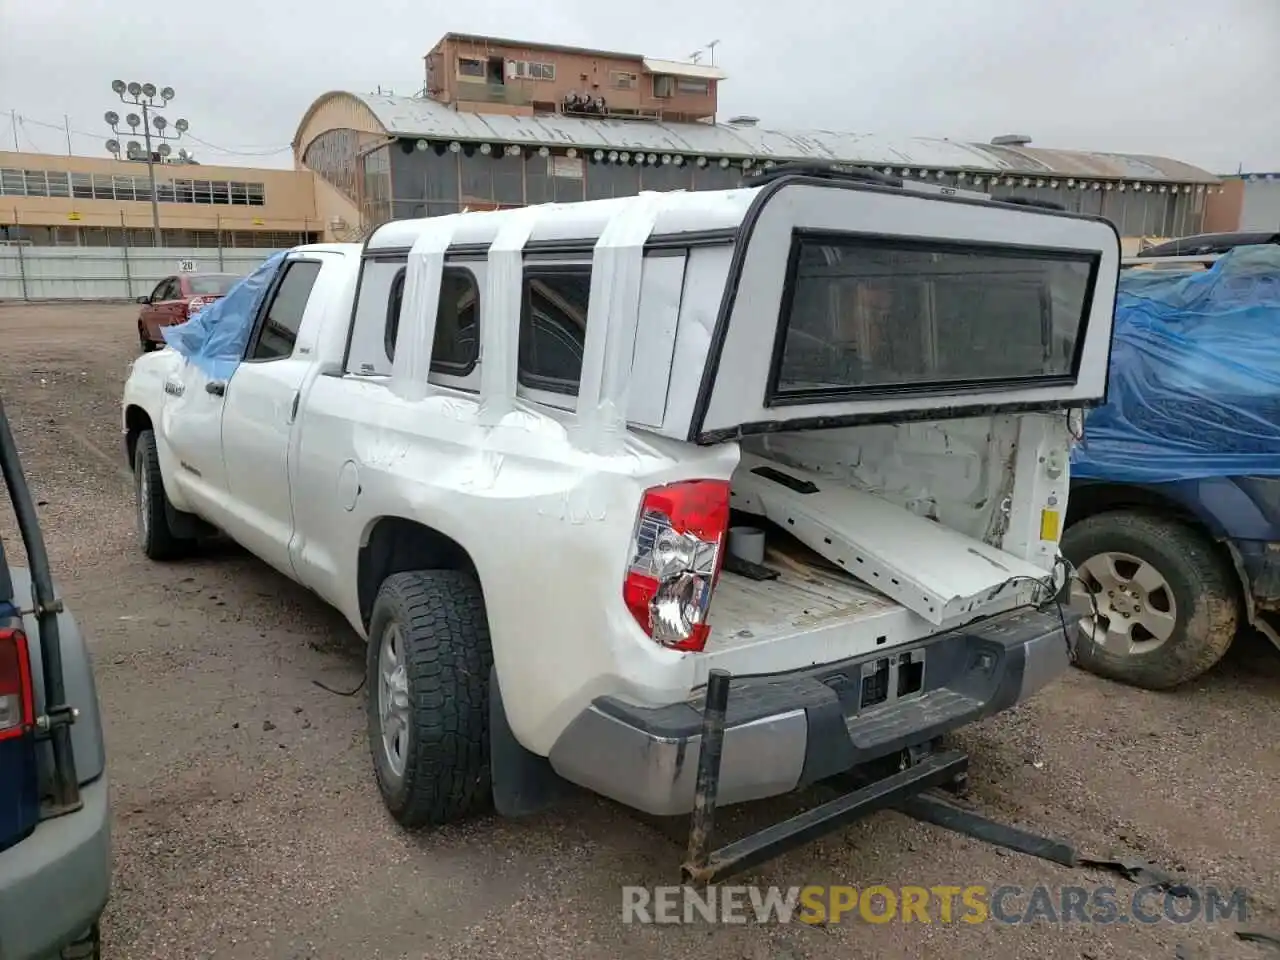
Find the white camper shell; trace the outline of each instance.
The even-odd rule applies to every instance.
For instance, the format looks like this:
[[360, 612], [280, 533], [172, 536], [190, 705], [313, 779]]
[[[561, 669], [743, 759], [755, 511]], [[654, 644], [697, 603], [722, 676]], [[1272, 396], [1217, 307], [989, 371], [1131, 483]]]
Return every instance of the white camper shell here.
[[[289, 255], [282, 291], [296, 263], [312, 264], [289, 349], [263, 360], [254, 344], [291, 323], [270, 293], [240, 366], [225, 384], [205, 384], [169, 350], [139, 358], [126, 389], [125, 433], [154, 430], [165, 507], [201, 516], [328, 600], [370, 641], [371, 741], [380, 784], [390, 809], [406, 823], [459, 817], [474, 797], [407, 788], [424, 777], [491, 785], [500, 810], [522, 809], [541, 770], [657, 815], [693, 809], [704, 694], [711, 669], [734, 676], [718, 790], [720, 804], [769, 796], [913, 746], [1029, 697], [1067, 667], [1069, 614], [1048, 601], [1065, 582], [1056, 539], [1066, 506], [1073, 417], [1104, 397], [1120, 247], [1114, 228], [1102, 219], [840, 176], [785, 175], [734, 191], [662, 194], [386, 223], [360, 247], [302, 247]], [[411, 669], [417, 650], [485, 648], [473, 665], [493, 663], [483, 711], [450, 715], [450, 728], [493, 744], [493, 752], [451, 753], [422, 722], [425, 713], [476, 703], [475, 673], [446, 675], [443, 694]], [[410, 581], [446, 616], [427, 632], [398, 611]], [[219, 423], [225, 490], [203, 445]], [[287, 490], [257, 488], [273, 470]]]

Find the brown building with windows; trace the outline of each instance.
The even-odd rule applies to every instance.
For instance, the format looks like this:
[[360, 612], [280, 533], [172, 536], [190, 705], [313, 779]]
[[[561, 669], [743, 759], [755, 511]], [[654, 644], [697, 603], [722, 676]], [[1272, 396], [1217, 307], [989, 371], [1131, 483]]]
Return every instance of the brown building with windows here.
[[460, 111], [513, 115], [549, 113], [602, 118], [640, 118], [673, 122], [715, 121], [718, 83], [727, 76], [714, 66], [652, 58], [639, 55], [448, 32], [425, 57], [426, 96]]

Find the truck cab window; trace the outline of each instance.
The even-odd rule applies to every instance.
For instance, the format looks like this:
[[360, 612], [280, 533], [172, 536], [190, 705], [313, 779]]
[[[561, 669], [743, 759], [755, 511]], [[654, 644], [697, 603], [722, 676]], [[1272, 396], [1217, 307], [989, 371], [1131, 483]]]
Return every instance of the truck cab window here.
[[[434, 372], [455, 376], [465, 376], [474, 368], [478, 355], [479, 289], [473, 274], [464, 268], [445, 268], [442, 275], [430, 369]], [[387, 357], [393, 361], [404, 296], [406, 269], [401, 267], [393, 280], [388, 298], [387, 318], [384, 338]]]
[[591, 275], [590, 266], [530, 269], [525, 272], [519, 339], [519, 381], [526, 386], [569, 395], [577, 395], [582, 369]]
[[321, 267], [318, 261], [299, 260], [289, 262], [268, 306], [248, 356], [250, 360], [265, 361], [290, 357], [292, 353], [305, 309]]

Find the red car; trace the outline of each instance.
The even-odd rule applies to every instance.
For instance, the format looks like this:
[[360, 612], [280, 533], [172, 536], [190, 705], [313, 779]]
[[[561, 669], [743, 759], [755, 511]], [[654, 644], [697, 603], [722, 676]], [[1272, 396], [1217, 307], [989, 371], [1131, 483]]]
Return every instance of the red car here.
[[164, 344], [161, 327], [186, 322], [196, 311], [225, 295], [242, 277], [234, 274], [214, 273], [185, 273], [164, 278], [149, 295], [137, 298], [142, 307], [138, 321], [138, 333], [142, 352], [148, 352], [161, 348]]

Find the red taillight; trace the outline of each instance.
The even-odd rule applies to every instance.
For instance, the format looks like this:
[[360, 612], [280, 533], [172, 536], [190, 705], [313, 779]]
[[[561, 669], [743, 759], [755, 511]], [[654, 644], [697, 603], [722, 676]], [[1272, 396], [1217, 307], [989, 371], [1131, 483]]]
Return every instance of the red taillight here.
[[34, 700], [27, 638], [21, 629], [6, 628], [0, 630], [0, 741], [24, 735], [34, 724]]
[[216, 296], [196, 296], [188, 299], [187, 303], [186, 312], [188, 318], [194, 316], [197, 312], [218, 299]]
[[702, 651], [711, 631], [706, 619], [712, 593], [722, 565], [729, 518], [729, 482], [717, 480], [693, 480], [650, 489], [644, 495], [633, 537], [630, 563], [623, 587], [624, 602], [644, 631], [662, 646], [684, 651]]

